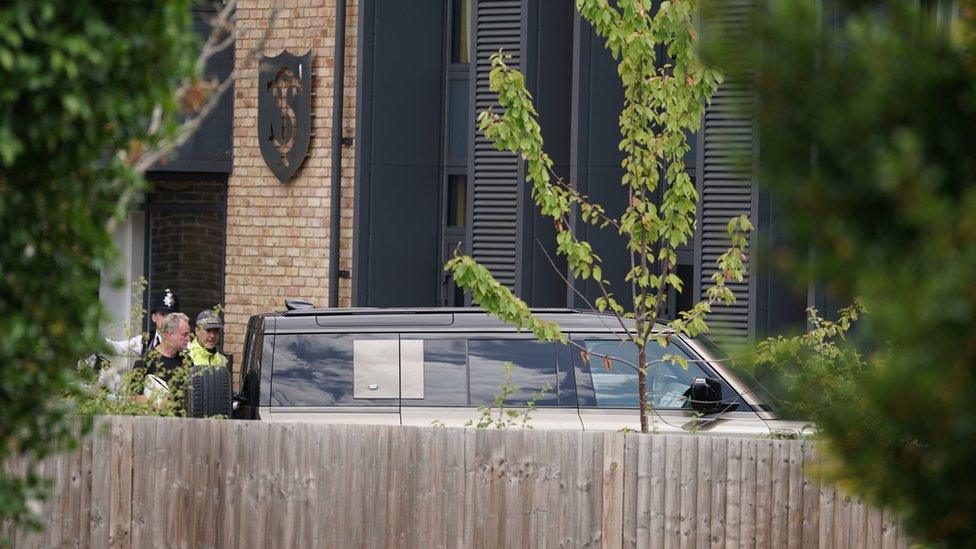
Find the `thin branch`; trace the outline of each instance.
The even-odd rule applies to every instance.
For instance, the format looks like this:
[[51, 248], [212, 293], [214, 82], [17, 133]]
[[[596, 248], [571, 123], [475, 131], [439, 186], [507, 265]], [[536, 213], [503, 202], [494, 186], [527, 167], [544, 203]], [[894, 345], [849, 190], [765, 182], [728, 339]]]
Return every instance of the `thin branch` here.
[[[536, 237], [535, 240], [546, 257], [553, 269], [568, 287], [572, 288], [573, 292], [582, 299], [587, 306], [592, 310], [597, 310], [586, 296], [581, 292], [567, 279], [556, 265], [548, 252]], [[613, 314], [618, 321], [631, 342], [636, 343], [635, 339], [619, 314], [611, 310]], [[610, 332], [619, 337], [619, 335], [607, 324], [603, 322], [602, 315], [600, 315], [600, 321]], [[607, 297], [607, 293], [604, 288], [604, 296]]]
[[[567, 183], [557, 174], [553, 168], [547, 167], [548, 170], [554, 179], [555, 183], [567, 191], [572, 199], [578, 204], [590, 204], [593, 208], [593, 204], [589, 201], [589, 197], [580, 193]], [[618, 231], [622, 231], [619, 221], [606, 215], [605, 210], [602, 206], [596, 205], [593, 211], [596, 215], [611, 225], [618, 229]]]
[[[140, 174], [145, 172], [173, 151], [181, 146], [197, 131], [207, 117], [216, 107], [225, 93], [230, 89], [238, 76], [238, 72], [235, 67], [224, 80], [219, 83], [196, 114], [182, 123], [174, 136], [160, 141], [152, 151], [132, 159], [128, 158], [124, 150], [117, 153]], [[233, 26], [228, 38], [218, 41], [217, 37], [226, 32], [228, 23], [234, 19], [236, 0], [231, 0], [221, 11], [215, 21], [215, 26], [197, 60], [197, 68], [201, 71], [211, 57], [226, 47], [226, 42], [234, 43], [237, 36], [237, 28]], [[253, 47], [248, 50], [245, 59], [256, 59], [264, 49], [268, 41], [283, 8], [280, 3], [276, 3], [269, 13], [269, 23]], [[127, 211], [138, 190], [132, 186], [126, 186], [117, 202], [117, 211]], [[147, 129], [150, 136], [155, 135], [161, 124], [161, 107], [157, 105], [154, 109], [152, 119]], [[178, 98], [183, 97], [194, 83], [181, 85], [173, 94]], [[106, 224], [108, 232], [114, 232], [118, 224], [117, 218], [113, 216]]]

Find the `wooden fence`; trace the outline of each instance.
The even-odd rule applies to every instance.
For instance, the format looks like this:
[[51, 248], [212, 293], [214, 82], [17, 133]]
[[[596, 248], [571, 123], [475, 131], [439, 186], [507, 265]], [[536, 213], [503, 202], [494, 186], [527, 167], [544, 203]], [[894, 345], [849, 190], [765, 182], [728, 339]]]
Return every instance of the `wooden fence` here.
[[118, 417], [99, 419], [96, 431], [79, 449], [44, 461], [41, 471], [54, 479], [53, 496], [43, 505], [47, 528], [41, 533], [2, 531], [18, 547], [509, 547], [905, 547], [894, 518], [808, 478], [803, 470], [818, 466], [813, 443], [803, 441], [551, 431], [499, 431], [426, 428], [263, 423], [259, 422]]

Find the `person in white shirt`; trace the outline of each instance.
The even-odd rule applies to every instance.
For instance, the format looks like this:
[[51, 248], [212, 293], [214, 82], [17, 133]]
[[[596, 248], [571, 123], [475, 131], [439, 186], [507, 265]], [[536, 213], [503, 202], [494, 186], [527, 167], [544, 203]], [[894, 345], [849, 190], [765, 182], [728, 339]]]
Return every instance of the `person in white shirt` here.
[[101, 370], [99, 374], [99, 382], [115, 391], [121, 383], [121, 375], [126, 371], [130, 370], [136, 359], [144, 358], [148, 352], [160, 344], [161, 340], [161, 333], [160, 328], [166, 316], [174, 312], [179, 312], [179, 300], [177, 294], [169, 288], [153, 294], [151, 301], [150, 316], [151, 322], [149, 334], [138, 334], [128, 339], [116, 340], [105, 338], [105, 344], [108, 351], [109, 357], [117, 360], [111, 360], [112, 366]]

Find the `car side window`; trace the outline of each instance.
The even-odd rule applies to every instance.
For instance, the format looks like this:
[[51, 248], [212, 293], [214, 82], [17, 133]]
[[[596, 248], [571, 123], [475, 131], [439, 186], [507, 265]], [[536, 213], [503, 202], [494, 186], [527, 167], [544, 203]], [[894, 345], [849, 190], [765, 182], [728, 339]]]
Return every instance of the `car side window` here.
[[[393, 398], [356, 398], [356, 378], [354, 368], [357, 342], [370, 342], [373, 338], [349, 335], [319, 334], [309, 334], [275, 336], [271, 398], [272, 406], [398, 405], [398, 388], [392, 388]], [[379, 387], [378, 394], [387, 395], [387, 386]], [[395, 369], [399, 366], [394, 362], [387, 367]], [[364, 346], [359, 344], [361, 355]]]
[[408, 398], [405, 393], [401, 402], [401, 406], [465, 406], [469, 405], [467, 371], [467, 341], [463, 339], [447, 339], [409, 335], [404, 335], [400, 342], [422, 340], [423, 358], [423, 387], [422, 398]]
[[528, 340], [504, 339], [470, 339], [468, 343], [468, 352], [470, 387], [470, 400], [472, 405], [488, 404], [501, 392], [505, 377], [505, 363], [512, 363], [510, 384], [518, 387], [517, 391], [506, 400], [506, 405], [525, 406], [531, 399], [538, 407], [557, 406], [557, 349], [555, 344]]
[[[592, 381], [593, 401], [589, 404], [601, 408], [636, 408], [638, 404], [637, 348], [632, 343], [612, 340], [588, 339], [582, 342], [587, 353], [580, 352], [578, 357], [581, 371], [589, 373]], [[669, 409], [690, 408], [685, 392], [689, 389], [694, 378], [710, 376], [698, 363], [689, 362], [687, 369], [663, 359], [667, 355], [678, 355], [690, 360], [690, 356], [673, 343], [664, 348], [655, 344], [647, 346], [648, 374], [648, 401], [654, 408]], [[722, 394], [729, 394], [724, 386]]]

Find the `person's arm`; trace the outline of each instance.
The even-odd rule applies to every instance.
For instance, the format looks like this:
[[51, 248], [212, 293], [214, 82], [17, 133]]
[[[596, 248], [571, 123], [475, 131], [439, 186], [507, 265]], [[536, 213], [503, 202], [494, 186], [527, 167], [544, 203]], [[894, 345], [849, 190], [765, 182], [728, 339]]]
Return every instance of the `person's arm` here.
[[137, 356], [141, 355], [142, 349], [142, 335], [137, 335], [125, 340], [112, 340], [105, 337], [105, 343], [112, 355], [121, 357], [128, 356]]

